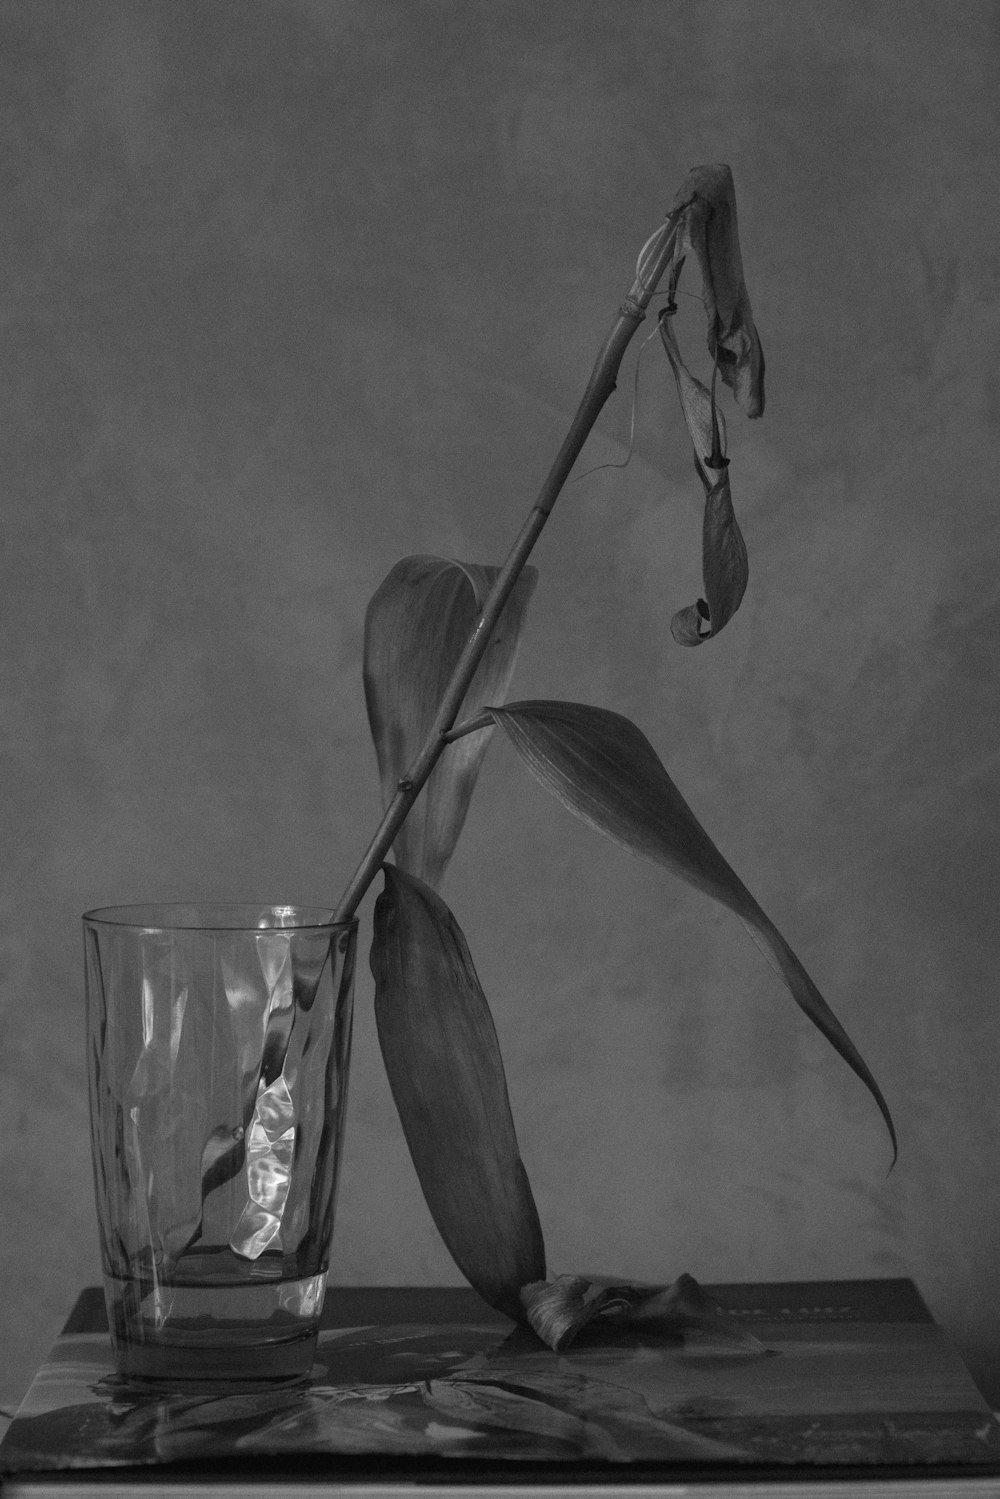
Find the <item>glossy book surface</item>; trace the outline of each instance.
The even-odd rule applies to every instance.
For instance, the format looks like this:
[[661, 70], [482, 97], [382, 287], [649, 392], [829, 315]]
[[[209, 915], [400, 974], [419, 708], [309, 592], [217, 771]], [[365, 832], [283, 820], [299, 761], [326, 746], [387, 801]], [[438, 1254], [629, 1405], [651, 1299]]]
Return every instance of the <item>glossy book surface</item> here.
[[317, 1360], [308, 1383], [296, 1388], [147, 1391], [115, 1378], [100, 1292], [85, 1291], [0, 1446], [0, 1471], [21, 1474], [159, 1467], [164, 1478], [192, 1471], [245, 1474], [249, 1484], [269, 1472], [437, 1478], [456, 1483], [474, 1475], [495, 1482], [648, 1481], [651, 1475], [716, 1477], [723, 1474], [880, 1472], [1000, 1475], [1000, 1428], [954, 1349], [908, 1280], [706, 1286], [717, 1302], [756, 1335], [765, 1352], [753, 1352], [715, 1333], [677, 1333], [653, 1322], [592, 1326], [559, 1356], [464, 1289], [332, 1289], [328, 1294]]

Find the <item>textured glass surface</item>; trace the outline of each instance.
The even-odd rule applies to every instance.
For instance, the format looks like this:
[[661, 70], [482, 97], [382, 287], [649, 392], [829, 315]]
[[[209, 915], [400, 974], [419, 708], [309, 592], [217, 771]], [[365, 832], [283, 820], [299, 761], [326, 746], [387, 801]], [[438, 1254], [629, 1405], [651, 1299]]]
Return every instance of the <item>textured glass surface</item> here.
[[355, 926], [332, 926], [328, 913], [292, 907], [150, 907], [94, 911], [85, 917], [89, 1068], [96, 1196], [110, 1319], [121, 1372], [143, 1377], [274, 1378], [308, 1372], [327, 1270], [342, 1142], [351, 1031]]

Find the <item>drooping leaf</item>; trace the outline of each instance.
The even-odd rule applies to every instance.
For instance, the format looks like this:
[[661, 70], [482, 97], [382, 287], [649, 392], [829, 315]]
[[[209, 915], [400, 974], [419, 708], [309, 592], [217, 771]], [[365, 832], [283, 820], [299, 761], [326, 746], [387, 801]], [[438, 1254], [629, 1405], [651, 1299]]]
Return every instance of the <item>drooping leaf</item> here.
[[702, 537], [704, 598], [676, 612], [671, 621], [671, 633], [678, 643], [685, 646], [696, 646], [719, 634], [738, 609], [747, 585], [748, 567], [746, 547], [734, 513], [727, 469], [722, 469], [717, 483], [706, 494]]
[[[378, 759], [383, 800], [387, 805], [426, 738], [457, 660], [477, 622], [484, 599], [499, 569], [429, 556], [412, 556], [395, 565], [370, 601], [365, 621], [364, 680], [368, 717]], [[445, 749], [397, 837], [393, 850], [398, 864], [434, 887], [439, 884], [462, 829], [491, 728], [467, 735]], [[461, 716], [470, 717], [487, 701], [504, 695], [511, 676], [527, 606], [537, 578], [535, 568], [525, 567], [506, 605], [463, 702]]]
[[726, 432], [723, 414], [715, 407], [711, 393], [687, 368], [678, 350], [671, 317], [661, 315], [659, 323], [662, 340], [675, 377], [680, 402], [693, 446], [696, 468], [706, 492], [702, 539], [704, 598], [676, 613], [671, 624], [672, 635], [681, 645], [694, 646], [718, 634], [737, 610], [747, 587], [748, 564], [746, 547], [733, 508], [726, 452]]
[[376, 904], [371, 964], [376, 985], [375, 1008], [380, 1047], [408, 1146], [432, 1217], [460, 1270], [485, 1300], [518, 1320], [525, 1320], [519, 1288], [545, 1276], [544, 1246], [536, 1208], [518, 1147], [495, 1027], [463, 934], [448, 907], [432, 889], [400, 868], [385, 865], [385, 886]]
[[683, 209], [676, 253], [678, 258], [691, 248], [702, 272], [704, 297], [708, 321], [708, 349], [713, 360], [717, 360], [722, 380], [731, 388], [740, 407], [751, 417], [759, 417], [764, 411], [764, 358], [745, 282], [738, 230], [735, 190], [731, 169], [723, 163], [692, 168], [675, 198], [674, 210]]
[[708, 466], [710, 457], [717, 448], [723, 458], [727, 450], [727, 432], [724, 414], [713, 401], [711, 391], [689, 371], [680, 353], [676, 338], [673, 317], [664, 310], [658, 320], [660, 335], [674, 376], [681, 407], [692, 445], [696, 468], [706, 492], [714, 485], [718, 477], [718, 471]]
[[692, 1329], [716, 1334], [748, 1354], [760, 1356], [769, 1352], [764, 1345], [708, 1295], [693, 1277], [684, 1273], [669, 1285], [654, 1285], [595, 1277], [563, 1275], [522, 1288], [521, 1296], [531, 1327], [548, 1346], [558, 1353], [568, 1348], [590, 1322], [654, 1322], [665, 1330], [681, 1332]]
[[533, 774], [575, 815], [629, 849], [655, 861], [736, 913], [761, 951], [783, 979], [793, 999], [869, 1089], [885, 1121], [896, 1154], [896, 1135], [887, 1104], [868, 1066], [788, 944], [723, 857], [680, 794], [648, 740], [630, 720], [607, 710], [577, 703], [529, 701], [489, 709]]

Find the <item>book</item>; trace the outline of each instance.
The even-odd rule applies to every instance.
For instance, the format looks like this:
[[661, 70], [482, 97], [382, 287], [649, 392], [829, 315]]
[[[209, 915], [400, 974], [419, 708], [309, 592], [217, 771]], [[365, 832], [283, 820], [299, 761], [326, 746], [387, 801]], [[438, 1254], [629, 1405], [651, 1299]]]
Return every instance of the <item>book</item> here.
[[115, 1377], [101, 1291], [85, 1289], [0, 1444], [3, 1499], [136, 1493], [215, 1497], [246, 1493], [375, 1499], [381, 1495], [557, 1496], [650, 1495], [794, 1495], [993, 1496], [1000, 1499], [1000, 1424], [910, 1280], [889, 1279], [709, 1286], [704, 1289], [755, 1338], [737, 1341], [713, 1331], [676, 1331], [656, 1321], [591, 1323], [566, 1352], [557, 1355], [463, 1288], [330, 1288], [316, 1362], [306, 1385], [233, 1391], [149, 1393]]

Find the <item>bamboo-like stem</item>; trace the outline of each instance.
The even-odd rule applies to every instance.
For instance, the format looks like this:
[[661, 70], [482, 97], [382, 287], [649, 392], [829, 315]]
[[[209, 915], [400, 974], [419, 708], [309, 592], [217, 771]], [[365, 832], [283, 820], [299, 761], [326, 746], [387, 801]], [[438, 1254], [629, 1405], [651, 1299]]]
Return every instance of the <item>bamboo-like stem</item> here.
[[477, 667], [485, 651], [504, 606], [601, 411], [613, 391], [624, 353], [643, 319], [660, 279], [673, 258], [678, 219], [686, 204], [676, 208], [640, 252], [635, 279], [619, 310], [618, 316], [599, 353], [580, 404], [540, 492], [488, 594], [478, 620], [458, 660], [424, 744], [400, 781], [370, 842], [335, 911], [336, 921], [350, 921], [389, 851], [402, 824], [443, 751]]

